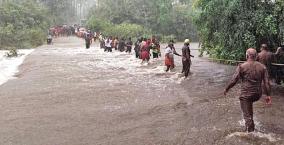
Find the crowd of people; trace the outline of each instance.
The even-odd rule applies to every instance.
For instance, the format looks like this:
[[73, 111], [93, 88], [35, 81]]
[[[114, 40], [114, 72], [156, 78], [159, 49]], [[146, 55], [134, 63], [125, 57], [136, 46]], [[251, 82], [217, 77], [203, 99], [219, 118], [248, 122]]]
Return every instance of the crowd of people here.
[[[244, 63], [238, 66], [232, 80], [229, 84], [224, 91], [225, 96], [229, 90], [236, 85], [236, 83], [241, 79], [241, 94], [239, 98], [242, 112], [245, 121], [246, 131], [249, 132], [253, 132], [255, 129], [255, 125], [253, 119], [253, 103], [259, 100], [264, 94], [266, 95], [265, 99], [267, 104], [271, 104], [271, 88], [270, 84], [273, 77], [279, 85], [284, 79], [284, 73], [283, 66], [277, 68], [277, 65], [273, 65], [273, 62], [284, 64], [284, 46], [279, 47], [275, 53], [269, 51], [267, 44], [261, 44], [261, 52], [257, 53], [256, 49], [251, 48], [247, 50], [246, 55], [247, 61]], [[189, 76], [191, 64], [191, 58], [195, 56], [192, 56], [190, 50], [190, 40], [186, 39], [182, 48], [182, 54], [177, 53], [174, 45], [174, 41], [170, 41], [165, 49], [165, 59], [166, 72], [172, 70], [175, 66], [174, 59], [174, 55], [181, 56], [182, 60], [182, 72], [186, 78]], [[154, 36], [150, 39], [144, 38], [137, 39], [137, 40], [134, 44], [134, 49], [136, 58], [142, 59], [142, 62], [149, 62], [151, 54], [153, 58], [159, 58], [161, 55], [160, 43]], [[119, 39], [116, 37], [108, 37], [105, 39], [101, 34], [99, 37], [100, 47], [107, 52], [112, 52], [112, 48], [113, 49], [123, 52], [123, 51], [131, 53], [133, 43], [131, 38], [126, 39]]]
[[[103, 51], [108, 52], [112, 52], [113, 50], [123, 52], [129, 53], [130, 54], [134, 49], [136, 59], [141, 59], [141, 64], [145, 63], [149, 63], [150, 58], [156, 59], [161, 57], [161, 46], [159, 41], [154, 35], [150, 38], [145, 38], [143, 37], [139, 38], [134, 42], [133, 42], [131, 37], [128, 38], [128, 39], [109, 36], [110, 37], [105, 37], [100, 33], [95, 33], [99, 35], [95, 35], [88, 31], [85, 36], [86, 45], [86, 49], [90, 49], [90, 44], [98, 38], [100, 44], [100, 48], [105, 50]], [[195, 57], [191, 55], [190, 48], [190, 40], [186, 39], [184, 43], [184, 45], [182, 49], [182, 54], [178, 54], [175, 49], [174, 42], [173, 40], [170, 41], [165, 49], [165, 60], [166, 72], [170, 71], [175, 68], [174, 58], [174, 54], [175, 55], [182, 57], [182, 63], [183, 65], [182, 74], [183, 72], [186, 79], [189, 76], [191, 63], [191, 57]]]
[[[265, 99], [268, 105], [271, 103], [271, 99], [270, 95], [271, 89], [270, 83], [273, 78], [277, 84], [284, 83], [284, 70], [283, 66], [284, 62], [284, 46], [280, 46], [275, 53], [271, 52], [266, 44], [262, 44], [260, 50], [262, 51], [258, 54], [255, 48], [249, 48], [246, 52], [247, 61], [238, 66], [234, 75], [233, 78], [224, 91], [225, 96], [229, 90], [236, 85], [239, 80], [241, 80], [241, 94], [239, 98], [241, 107], [245, 121], [246, 131], [251, 132], [255, 130], [255, 127], [253, 119], [253, 103], [259, 100], [264, 94], [266, 95]], [[94, 33], [89, 30], [85, 30], [75, 27], [74, 32], [77, 36], [85, 39], [86, 45], [86, 49], [89, 49], [93, 41], [99, 40], [100, 46], [106, 53], [109, 52], [116, 51], [130, 53], [134, 50], [136, 59], [141, 59], [141, 63], [149, 63], [150, 58], [156, 59], [161, 57], [161, 46], [159, 41], [154, 35], [150, 38], [138, 38], [133, 44], [132, 38], [127, 39], [115, 37], [104, 37], [102, 33]], [[186, 78], [189, 76], [191, 64], [191, 58], [194, 57], [191, 53], [190, 48], [190, 40], [186, 39], [182, 48], [181, 55], [176, 51], [173, 40], [169, 41], [165, 49], [164, 58], [166, 68], [165, 72], [171, 71], [175, 66], [175, 62], [174, 55], [181, 57], [182, 63], [182, 72]], [[57, 31], [53, 32], [57, 35]], [[279, 64], [272, 64], [277, 63]]]
[[[139, 58], [143, 60], [143, 62], [147, 62], [150, 60], [150, 56], [153, 56], [153, 58], [159, 58], [161, 55], [160, 48], [160, 44], [158, 40], [157, 40], [155, 36], [153, 36], [150, 38], [138, 38], [136, 42], [135, 43], [133, 42], [131, 37], [130, 37], [127, 39], [123, 38], [119, 39], [118, 37], [114, 37], [110, 36], [111, 37], [104, 37], [101, 33], [99, 36], [100, 48], [102, 48], [106, 50], [104, 51], [111, 52], [112, 52], [112, 49], [122, 52], [124, 52], [131, 53], [132, 51], [133, 45], [134, 47], [134, 49], [136, 58]], [[149, 53], [152, 51], [152, 54]]]

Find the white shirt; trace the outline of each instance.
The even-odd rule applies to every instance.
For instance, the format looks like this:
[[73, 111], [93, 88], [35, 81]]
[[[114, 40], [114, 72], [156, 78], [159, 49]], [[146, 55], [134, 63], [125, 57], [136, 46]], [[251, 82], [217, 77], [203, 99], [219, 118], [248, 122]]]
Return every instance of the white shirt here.
[[[113, 47], [111, 46], [112, 40], [107, 40], [106, 38], [105, 42], [105, 46], [108, 47]], [[107, 42], [108, 41], [110, 42]]]
[[173, 58], [174, 53], [172, 49], [169, 47], [168, 46], [165, 50], [165, 54], [168, 54], [169, 56], [169, 57]]

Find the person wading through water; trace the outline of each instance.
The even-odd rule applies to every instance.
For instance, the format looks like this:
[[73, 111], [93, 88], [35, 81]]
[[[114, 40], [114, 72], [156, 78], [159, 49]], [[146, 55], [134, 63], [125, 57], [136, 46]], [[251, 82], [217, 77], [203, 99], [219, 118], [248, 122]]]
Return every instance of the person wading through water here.
[[102, 34], [101, 32], [99, 36], [100, 48], [103, 49], [103, 47], [106, 51], [105, 44], [105, 40], [103, 35]]
[[167, 68], [166, 67], [166, 72], [168, 72], [168, 71], [173, 69], [175, 67], [174, 60], [174, 55], [181, 56], [181, 55], [176, 52], [174, 45], [174, 41], [171, 40], [165, 50], [165, 64]]
[[129, 37], [126, 43], [126, 52], [128, 52], [130, 54], [132, 50], [132, 47], [133, 43], [131, 39], [131, 37]]
[[261, 47], [261, 52], [258, 54], [257, 59], [259, 62], [266, 66], [269, 76], [271, 77], [272, 71], [271, 72], [273, 57], [274, 59], [274, 55], [273, 53], [269, 51], [267, 44], [262, 44]]
[[160, 50], [160, 45], [158, 41], [155, 36], [152, 36], [151, 40], [151, 44], [152, 54], [154, 59], [157, 58], [159, 58], [159, 55], [161, 55]]
[[123, 38], [119, 40], [118, 49], [121, 53], [122, 52], [125, 51], [125, 45], [126, 47], [125, 40], [124, 38]]
[[111, 46], [112, 42], [112, 37], [108, 37], [105, 41], [105, 51], [110, 52], [112, 52], [112, 44]]
[[190, 44], [190, 40], [188, 39], [186, 39], [184, 43], [184, 45], [182, 49], [182, 62], [183, 66], [182, 73], [184, 73], [185, 77], [186, 78], [187, 78], [190, 72], [191, 62], [191, 57], [193, 57], [195, 56], [192, 56], [190, 50], [189, 46]]
[[135, 54], [136, 58], [139, 58], [140, 56], [140, 45], [142, 42], [142, 40], [143, 38], [139, 39], [137, 39], [137, 40], [134, 45], [135, 45], [134, 50], [135, 50]]
[[89, 49], [91, 44], [91, 39], [92, 39], [90, 34], [88, 32], [85, 36], [86, 49]]
[[115, 37], [114, 41], [113, 42], [114, 47], [113, 45], [114, 49], [115, 47], [115, 50], [118, 50], [118, 44], [119, 42], [118, 37]]
[[144, 40], [141, 44], [140, 53], [140, 57], [142, 60], [141, 64], [142, 64], [146, 61], [148, 63], [149, 63], [150, 57], [150, 49], [151, 41], [146, 39], [144, 39]]
[[238, 66], [234, 75], [231, 81], [224, 91], [224, 95], [226, 96], [227, 92], [233, 87], [234, 87], [239, 80], [241, 80], [241, 94], [239, 98], [242, 112], [243, 112], [243, 116], [245, 121], [246, 131], [251, 132], [255, 131], [255, 127], [253, 117], [253, 103], [257, 101], [261, 98], [262, 94], [262, 89], [267, 96], [265, 101], [269, 104], [271, 103], [270, 90], [269, 76], [266, 67], [262, 64], [256, 61], [257, 55], [256, 49], [250, 48], [246, 51], [246, 55], [247, 61], [244, 63]]

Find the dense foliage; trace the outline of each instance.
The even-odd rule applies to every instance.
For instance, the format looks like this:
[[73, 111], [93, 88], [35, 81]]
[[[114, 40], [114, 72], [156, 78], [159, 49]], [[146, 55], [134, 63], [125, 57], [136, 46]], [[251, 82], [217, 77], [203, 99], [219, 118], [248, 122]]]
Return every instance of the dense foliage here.
[[116, 27], [116, 25], [130, 25], [135, 24], [135, 26], [140, 26], [144, 28], [146, 32], [151, 32], [156, 35], [163, 36], [169, 36], [175, 37], [180, 40], [182, 40], [185, 38], [189, 38], [193, 40], [197, 40], [197, 34], [193, 25], [191, 17], [191, 5], [190, 0], [179, 1], [175, 0], [119, 0], [98, 0], [98, 3], [90, 14], [90, 18], [89, 22], [95, 19], [102, 21], [105, 21], [100, 23], [109, 23], [113, 24], [117, 29], [121, 26]]
[[86, 11], [90, 4], [94, 4], [94, 1], [88, 0], [0, 0], [0, 49], [9, 49], [28, 48], [37, 46], [42, 44], [46, 38], [47, 34], [47, 31], [50, 26], [68, 24], [72, 24], [79, 21], [78, 19], [83, 18], [84, 14], [83, 11]]
[[240, 60], [245, 58], [245, 50], [250, 47], [259, 48], [261, 43], [268, 43], [271, 48], [274, 48], [283, 42], [284, 27], [283, 23], [284, 9], [284, 1], [279, 0], [275, 2], [270, 0], [196, 0], [194, 5], [195, 9], [195, 21], [203, 45], [202, 50], [208, 52], [213, 57], [228, 59], [233, 59]]
[[145, 30], [141, 25], [135, 24], [126, 23], [116, 24], [116, 25], [108, 21], [102, 20], [100, 20], [94, 17], [93, 17], [88, 20], [87, 24], [89, 28], [95, 31], [103, 32], [104, 35], [109, 36], [113, 36], [122, 38], [135, 37], [141, 36], [149, 34], [149, 32], [146, 32], [146, 28]]
[[47, 22], [46, 15], [47, 15], [46, 10], [31, 1], [22, 1], [20, 2], [6, 2], [1, 4], [0, 7], [0, 49], [8, 49], [23, 48], [27, 48], [40, 45], [43, 41], [46, 36], [46, 29], [48, 25], [48, 20]]

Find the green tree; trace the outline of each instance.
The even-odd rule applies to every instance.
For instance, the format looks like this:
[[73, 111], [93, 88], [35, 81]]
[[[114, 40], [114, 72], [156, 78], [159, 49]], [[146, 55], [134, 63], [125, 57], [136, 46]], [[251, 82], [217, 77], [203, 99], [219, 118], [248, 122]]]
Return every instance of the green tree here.
[[108, 21], [116, 25], [124, 23], [136, 24], [142, 26], [149, 31], [156, 35], [163, 36], [172, 35], [177, 38], [181, 40], [189, 37], [194, 40], [196, 40], [196, 31], [195, 27], [192, 22], [191, 15], [191, 0], [180, 1], [174, 0], [155, 0], [157, 1], [149, 0], [98, 0], [98, 4], [90, 14], [89, 13], [90, 19], [94, 17], [100, 20]]
[[9, 1], [3, 3], [0, 7], [0, 48], [2, 49], [23, 48], [27, 48], [40, 45], [46, 37], [46, 31], [48, 27], [49, 21], [46, 19], [47, 13], [46, 9], [43, 8], [33, 1], [23, 1], [19, 2]]
[[203, 51], [207, 51], [212, 57], [241, 60], [245, 59], [245, 50], [250, 47], [258, 48], [261, 43], [268, 43], [272, 47], [280, 44], [281, 42], [279, 38], [280, 34], [280, 27], [279, 27], [282, 22], [282, 20], [278, 18], [282, 10], [283, 12], [283, 7], [280, 8], [280, 2], [275, 3], [268, 0], [221, 0], [196, 0], [194, 4], [195, 8], [195, 14], [194, 18], [203, 46]]

